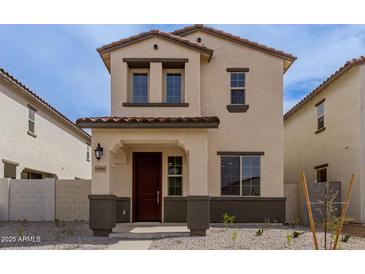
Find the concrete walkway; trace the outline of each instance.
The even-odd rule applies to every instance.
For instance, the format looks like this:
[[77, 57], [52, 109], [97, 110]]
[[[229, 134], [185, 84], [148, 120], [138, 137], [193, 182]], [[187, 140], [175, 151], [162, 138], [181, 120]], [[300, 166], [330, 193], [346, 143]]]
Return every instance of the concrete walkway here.
[[170, 237], [176, 237], [189, 236], [190, 232], [186, 225], [187, 224], [163, 223], [126, 223], [124, 224], [117, 224], [110, 236], [127, 240], [147, 240], [160, 239]]
[[148, 250], [153, 241], [151, 240], [121, 240], [119, 242], [108, 247], [107, 250]]

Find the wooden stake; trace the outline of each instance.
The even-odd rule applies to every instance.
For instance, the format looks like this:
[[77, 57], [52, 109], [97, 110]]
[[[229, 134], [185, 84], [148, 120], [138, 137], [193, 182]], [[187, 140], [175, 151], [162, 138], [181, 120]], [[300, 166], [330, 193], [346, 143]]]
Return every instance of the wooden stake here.
[[338, 243], [340, 234], [342, 230], [346, 215], [349, 202], [351, 196], [352, 188], [355, 178], [355, 174], [352, 174], [350, 181], [348, 190], [344, 206], [341, 213], [340, 223], [336, 233], [335, 242], [334, 240], [333, 250], [336, 250]]
[[304, 171], [303, 170], [301, 174], [302, 176], [302, 183], [303, 185], [306, 202], [307, 211], [311, 229], [313, 235], [314, 245], [315, 249], [318, 250], [318, 242], [317, 240], [315, 227], [313, 219], [312, 211], [310, 203], [309, 195], [307, 185], [306, 179]]

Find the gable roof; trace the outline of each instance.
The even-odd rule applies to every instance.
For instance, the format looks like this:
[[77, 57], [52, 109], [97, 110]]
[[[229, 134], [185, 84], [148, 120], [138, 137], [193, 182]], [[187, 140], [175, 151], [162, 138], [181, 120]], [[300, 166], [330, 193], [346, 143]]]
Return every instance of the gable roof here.
[[272, 48], [249, 40], [220, 30], [200, 24], [197, 24], [180, 29], [171, 32], [172, 34], [180, 36], [184, 36], [197, 31], [203, 31], [220, 37], [234, 42], [239, 44], [247, 46], [266, 53], [272, 55], [279, 57], [285, 60], [288, 64], [284, 67], [285, 71], [286, 71], [297, 58], [291, 54], [287, 53], [283, 51]]
[[112, 51], [129, 45], [134, 43], [148, 39], [152, 37], [159, 37], [173, 42], [178, 44], [198, 51], [211, 57], [213, 53], [213, 49], [207, 47], [198, 43], [190, 41], [191, 40], [184, 39], [179, 36], [157, 30], [149, 30], [151, 31], [141, 33], [127, 38], [122, 39], [118, 41], [107, 44], [97, 49], [107, 68], [110, 72], [109, 56], [107, 55]]
[[334, 73], [330, 76], [324, 81], [316, 88], [308, 94], [293, 107], [287, 112], [285, 113], [284, 118], [285, 119], [292, 115], [293, 113], [301, 107], [308, 101], [323, 90], [325, 88], [331, 84], [334, 81], [346, 72], [355, 66], [360, 65], [365, 63], [365, 56], [360, 56], [359, 58], [355, 58], [347, 62]]
[[8, 72], [4, 70], [4, 69], [0, 67], [0, 76], [7, 80], [16, 86], [25, 94], [31, 97], [51, 112], [55, 114], [62, 120], [66, 122], [70, 127], [72, 129], [83, 136], [89, 142], [91, 142], [91, 136], [86, 132], [79, 127], [59, 111], [49, 104], [43, 99], [36, 94]]

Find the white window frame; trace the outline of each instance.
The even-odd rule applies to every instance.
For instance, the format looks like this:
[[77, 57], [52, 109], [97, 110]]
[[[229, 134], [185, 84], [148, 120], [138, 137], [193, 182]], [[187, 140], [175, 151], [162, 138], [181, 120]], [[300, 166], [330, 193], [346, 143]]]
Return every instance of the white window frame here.
[[90, 145], [87, 144], [86, 159], [86, 161], [90, 162]]
[[[325, 127], [325, 114], [324, 116], [325, 109], [324, 102], [322, 102], [318, 105], [317, 105], [316, 111], [317, 109], [317, 129], [319, 130]], [[319, 120], [322, 116], [323, 118], [323, 125], [320, 129], [318, 126], [319, 126]], [[322, 107], [322, 109], [323, 109], [321, 114], [319, 114], [320, 107]]]
[[[28, 133], [35, 135], [36, 129], [35, 131], [36, 123], [36, 111], [33, 107], [29, 106], [28, 107]], [[31, 123], [29, 122], [33, 123], [33, 131], [31, 131], [29, 123]], [[31, 113], [33, 113], [33, 120], [31, 117]]]
[[[262, 186], [261, 179], [261, 155], [222, 155], [219, 157], [239, 157], [240, 159], [240, 181], [240, 194], [238, 195], [232, 195], [222, 194], [222, 189], [220, 190], [221, 192], [221, 196], [236, 197], [261, 197], [261, 191], [262, 189], [261, 184]], [[260, 195], [243, 195], [242, 191], [242, 187], [243, 171], [242, 172], [243, 166], [242, 167], [243, 161], [243, 157], [253, 157], [255, 156], [260, 158], [260, 180], [259, 191]], [[220, 187], [222, 186], [222, 182], [220, 182]], [[220, 173], [221, 171], [221, 165], [220, 167]]]
[[[169, 197], [179, 197], [183, 196], [183, 177], [184, 169], [183, 160], [184, 160], [182, 156], [169, 155], [167, 158], [167, 193]], [[180, 157], [181, 159], [181, 164], [182, 162], [181, 169], [181, 174], [171, 174], [171, 176], [168, 172], [168, 158], [171, 157], [175, 157], [173, 158]], [[169, 192], [169, 178], [172, 177], [181, 177], [181, 195], [170, 195]]]
[[[234, 71], [230, 72], [230, 97], [229, 99], [230, 105], [242, 105], [246, 104], [246, 73], [244, 72], [237, 71]], [[231, 77], [232, 79], [232, 74], [243, 74], [244, 76], [244, 86], [242, 87], [232, 87], [232, 82]], [[232, 95], [232, 91], [234, 91], [235, 90], [243, 90], [243, 100], [244, 102], [242, 104], [232, 103], [232, 99], [231, 101]]]

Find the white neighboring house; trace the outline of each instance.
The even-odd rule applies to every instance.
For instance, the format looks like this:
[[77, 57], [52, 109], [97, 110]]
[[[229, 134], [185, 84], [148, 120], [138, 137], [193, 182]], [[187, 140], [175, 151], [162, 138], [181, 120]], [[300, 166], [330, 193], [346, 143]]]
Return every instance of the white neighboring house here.
[[81, 179], [91, 179], [90, 148], [90, 135], [78, 127], [71, 121], [3, 69], [0, 67], [0, 122], [1, 126], [0, 135], [0, 178], [33, 179], [51, 178], [68, 179], [80, 178]]

